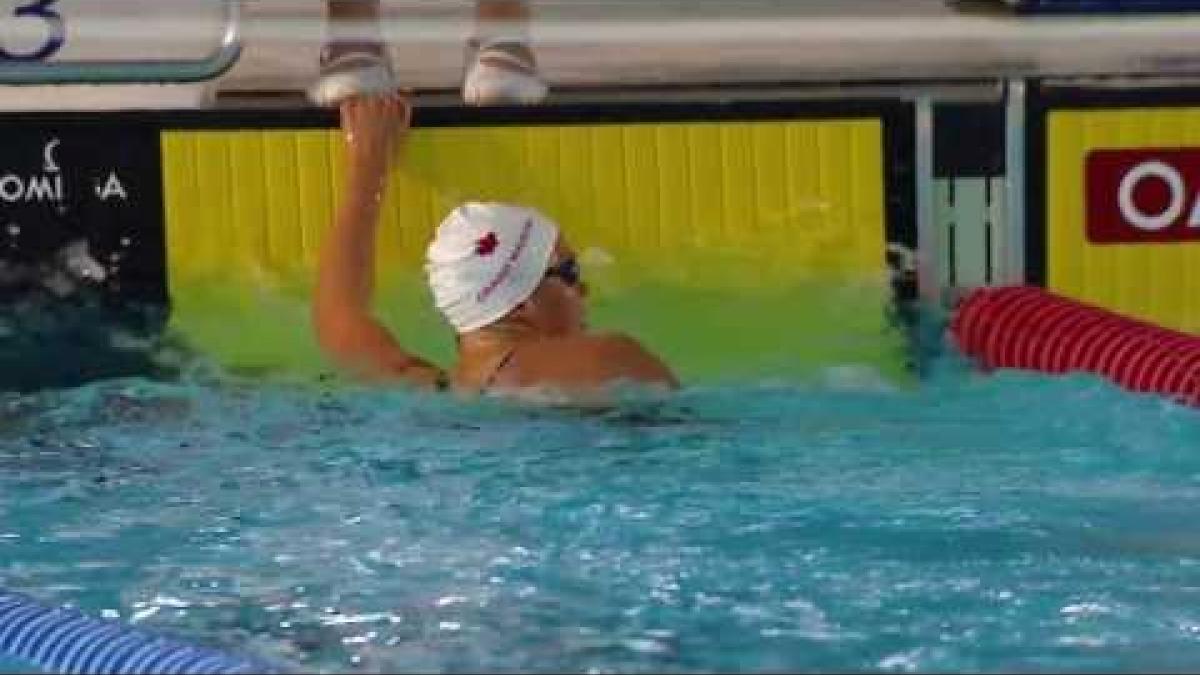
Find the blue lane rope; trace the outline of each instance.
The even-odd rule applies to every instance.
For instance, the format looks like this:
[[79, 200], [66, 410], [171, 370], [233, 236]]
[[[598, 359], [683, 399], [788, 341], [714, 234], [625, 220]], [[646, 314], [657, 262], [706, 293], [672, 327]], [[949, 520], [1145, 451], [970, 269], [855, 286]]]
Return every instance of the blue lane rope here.
[[181, 643], [141, 632], [118, 622], [93, 619], [73, 609], [44, 607], [23, 596], [0, 590], [0, 656], [23, 661], [49, 672], [111, 674], [198, 674], [276, 673], [282, 671], [267, 664]]

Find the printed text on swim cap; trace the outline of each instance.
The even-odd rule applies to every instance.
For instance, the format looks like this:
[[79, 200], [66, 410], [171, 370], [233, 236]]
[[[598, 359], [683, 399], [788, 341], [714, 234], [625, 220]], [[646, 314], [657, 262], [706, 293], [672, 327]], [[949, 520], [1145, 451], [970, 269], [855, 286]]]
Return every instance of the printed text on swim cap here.
[[515, 262], [520, 256], [527, 245], [532, 225], [532, 220], [527, 219], [520, 234], [516, 245], [506, 259], [501, 269], [493, 279], [479, 291], [475, 299], [480, 303], [485, 302], [492, 292], [510, 276], [515, 266]]

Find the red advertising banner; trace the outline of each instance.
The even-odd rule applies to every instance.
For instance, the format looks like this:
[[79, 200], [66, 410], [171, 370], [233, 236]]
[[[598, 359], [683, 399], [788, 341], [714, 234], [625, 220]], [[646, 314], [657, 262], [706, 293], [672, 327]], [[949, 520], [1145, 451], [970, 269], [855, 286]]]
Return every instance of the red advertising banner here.
[[1171, 149], [1097, 150], [1087, 155], [1085, 168], [1086, 232], [1088, 240], [1093, 243], [1156, 243], [1186, 241], [1200, 241], [1200, 148], [1176, 148]]

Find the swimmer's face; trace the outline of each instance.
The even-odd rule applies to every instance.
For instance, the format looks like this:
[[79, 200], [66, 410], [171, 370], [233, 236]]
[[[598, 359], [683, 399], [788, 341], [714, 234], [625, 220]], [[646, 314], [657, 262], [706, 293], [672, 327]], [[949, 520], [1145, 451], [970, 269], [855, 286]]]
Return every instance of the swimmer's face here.
[[544, 278], [526, 303], [527, 317], [546, 335], [560, 336], [581, 332], [586, 329], [586, 302], [587, 288], [581, 277], [575, 251], [560, 233]]

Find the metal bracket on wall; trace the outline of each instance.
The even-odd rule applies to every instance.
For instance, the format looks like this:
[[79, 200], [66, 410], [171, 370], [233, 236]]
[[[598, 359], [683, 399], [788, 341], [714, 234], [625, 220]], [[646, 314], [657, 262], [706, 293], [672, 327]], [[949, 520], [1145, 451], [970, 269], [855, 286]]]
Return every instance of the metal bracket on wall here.
[[998, 282], [1005, 284], [1019, 284], [1027, 281], [1026, 260], [1026, 196], [1027, 158], [1026, 154], [1027, 132], [1027, 82], [1021, 79], [1011, 79], [1006, 82], [1005, 95], [1005, 186], [1006, 217], [1003, 223], [1003, 233]]
[[917, 247], [917, 273], [918, 295], [924, 304], [935, 306], [941, 303], [942, 286], [940, 282], [942, 265], [939, 253], [941, 246], [941, 236], [937, 226], [934, 181], [934, 104], [930, 97], [919, 97], [915, 103], [915, 147]]

